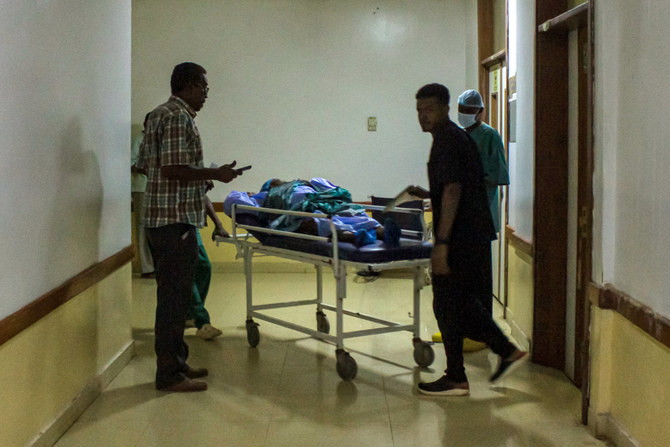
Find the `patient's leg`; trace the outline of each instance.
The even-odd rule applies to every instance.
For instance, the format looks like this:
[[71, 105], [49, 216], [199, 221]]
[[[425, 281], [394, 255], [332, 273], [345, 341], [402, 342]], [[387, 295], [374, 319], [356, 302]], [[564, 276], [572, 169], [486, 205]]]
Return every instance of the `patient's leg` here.
[[317, 224], [315, 220], [310, 218], [306, 218], [301, 221], [300, 225], [296, 231], [298, 233], [314, 235], [318, 235], [318, 228]]
[[337, 233], [338, 237], [338, 241], [343, 242], [347, 242], [354, 243], [355, 241], [355, 235], [353, 232], [347, 231], [338, 230]]
[[[301, 222], [296, 232], [304, 234], [318, 235], [318, 226], [316, 220], [309, 218], [304, 218]], [[343, 242], [348, 242], [355, 243], [355, 235], [353, 232], [341, 230], [338, 230], [337, 233], [338, 237], [338, 241]], [[382, 230], [383, 235], [383, 227]]]
[[[296, 232], [304, 234], [317, 235], [319, 234], [317, 221], [315, 219], [305, 218], [301, 222]], [[345, 242], [356, 243], [356, 233], [344, 230], [337, 230], [338, 241]], [[385, 231], [383, 226], [378, 226], [374, 228], [377, 240], [384, 240]]]

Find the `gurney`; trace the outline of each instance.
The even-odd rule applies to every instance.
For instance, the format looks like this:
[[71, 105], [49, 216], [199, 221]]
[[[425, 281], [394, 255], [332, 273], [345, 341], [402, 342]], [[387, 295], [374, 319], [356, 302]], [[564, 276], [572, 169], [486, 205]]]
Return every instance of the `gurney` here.
[[[430, 265], [431, 244], [428, 240], [428, 230], [423, 220], [423, 209], [395, 208], [393, 213], [411, 213], [420, 215], [423, 228], [419, 235], [404, 231], [397, 247], [378, 241], [374, 244], [357, 247], [353, 243], [339, 242], [335, 225], [330, 217], [331, 237], [326, 237], [272, 229], [265, 227], [255, 213], [283, 214], [311, 218], [324, 218], [324, 214], [266, 208], [234, 204], [231, 213], [232, 225], [231, 238], [216, 237], [216, 243], [235, 244], [238, 258], [243, 258], [246, 283], [246, 321], [247, 341], [252, 348], [260, 344], [260, 333], [256, 319], [279, 325], [334, 344], [336, 348], [336, 371], [344, 381], [352, 381], [357, 373], [357, 363], [344, 346], [344, 339], [392, 332], [407, 331], [412, 333], [413, 358], [419, 367], [426, 367], [432, 364], [435, 356], [431, 343], [420, 339], [420, 291], [427, 282], [426, 270]], [[411, 324], [403, 324], [345, 309], [347, 269], [360, 272], [377, 273], [391, 269], [408, 269], [412, 272], [413, 288], [413, 307]], [[313, 264], [316, 271], [317, 293], [314, 299], [287, 301], [265, 304], [254, 304], [252, 290], [253, 257], [267, 255]], [[316, 322], [315, 329], [269, 315], [267, 311], [307, 305], [316, 305]], [[336, 284], [336, 301], [334, 306], [323, 301], [323, 267], [332, 269]], [[375, 323], [373, 328], [346, 332], [344, 328], [344, 316]], [[330, 335], [330, 323], [325, 311], [335, 312], [335, 335]], [[383, 211], [383, 206], [365, 205], [366, 210], [378, 212]]]

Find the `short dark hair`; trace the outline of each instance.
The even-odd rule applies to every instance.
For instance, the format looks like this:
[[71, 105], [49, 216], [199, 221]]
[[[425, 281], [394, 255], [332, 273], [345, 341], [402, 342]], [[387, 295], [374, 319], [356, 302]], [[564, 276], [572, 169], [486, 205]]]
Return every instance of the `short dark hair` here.
[[450, 95], [449, 91], [447, 87], [443, 85], [435, 83], [431, 83], [433, 84], [428, 84], [420, 88], [416, 95], [416, 100], [423, 99], [432, 98], [436, 98], [440, 104], [448, 105], [450, 100]]
[[197, 83], [201, 81], [203, 75], [207, 73], [203, 67], [197, 64], [190, 62], [185, 62], [175, 66], [172, 73], [170, 84], [172, 93], [174, 94], [182, 91], [191, 83]]

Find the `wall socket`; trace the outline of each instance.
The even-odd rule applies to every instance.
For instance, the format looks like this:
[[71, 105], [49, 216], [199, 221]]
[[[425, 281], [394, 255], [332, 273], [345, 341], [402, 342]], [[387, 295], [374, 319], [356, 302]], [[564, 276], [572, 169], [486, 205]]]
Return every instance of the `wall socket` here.
[[375, 117], [368, 117], [367, 122], [368, 127], [368, 131], [376, 131], [377, 129], [377, 118]]

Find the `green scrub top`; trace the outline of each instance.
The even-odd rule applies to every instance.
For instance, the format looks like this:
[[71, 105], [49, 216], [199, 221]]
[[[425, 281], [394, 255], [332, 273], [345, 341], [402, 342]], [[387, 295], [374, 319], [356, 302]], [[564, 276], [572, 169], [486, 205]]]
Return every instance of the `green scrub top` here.
[[480, 155], [487, 185], [487, 195], [489, 200], [490, 208], [496, 232], [500, 232], [500, 223], [499, 200], [498, 185], [509, 185], [509, 175], [505, 155], [504, 145], [498, 131], [485, 123], [481, 122], [481, 124], [471, 131], [469, 134], [475, 142], [478, 148]]

